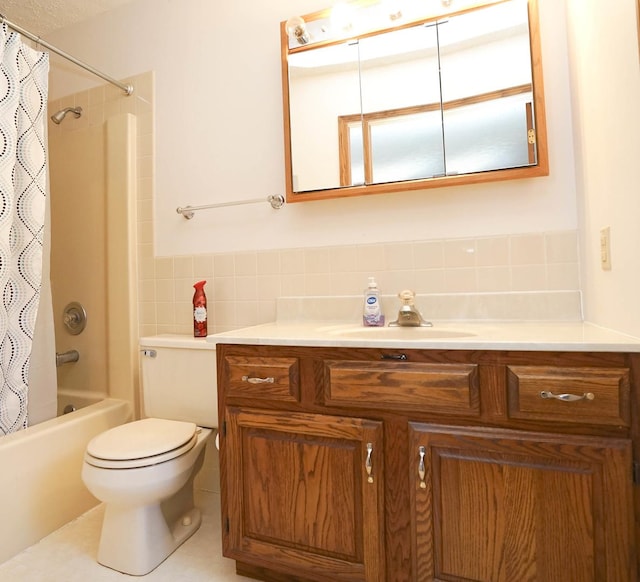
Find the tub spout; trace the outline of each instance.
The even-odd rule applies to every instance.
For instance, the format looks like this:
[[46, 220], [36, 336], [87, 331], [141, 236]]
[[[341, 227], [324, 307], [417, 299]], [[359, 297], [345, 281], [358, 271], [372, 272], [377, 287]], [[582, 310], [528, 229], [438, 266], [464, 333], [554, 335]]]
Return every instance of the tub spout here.
[[56, 367], [59, 367], [66, 363], [78, 362], [79, 358], [79, 352], [76, 350], [69, 350], [62, 353], [56, 353]]

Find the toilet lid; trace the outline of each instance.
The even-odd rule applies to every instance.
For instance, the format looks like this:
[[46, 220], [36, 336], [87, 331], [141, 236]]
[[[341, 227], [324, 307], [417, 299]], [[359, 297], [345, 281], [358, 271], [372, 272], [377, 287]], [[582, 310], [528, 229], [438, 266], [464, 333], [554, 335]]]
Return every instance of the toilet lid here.
[[115, 427], [100, 434], [93, 438], [87, 446], [87, 454], [96, 459], [102, 459], [108, 461], [131, 461], [139, 459], [147, 459], [168, 453], [177, 449], [181, 449], [180, 453], [190, 449], [195, 444], [197, 427], [194, 423], [161, 419], [148, 418]]

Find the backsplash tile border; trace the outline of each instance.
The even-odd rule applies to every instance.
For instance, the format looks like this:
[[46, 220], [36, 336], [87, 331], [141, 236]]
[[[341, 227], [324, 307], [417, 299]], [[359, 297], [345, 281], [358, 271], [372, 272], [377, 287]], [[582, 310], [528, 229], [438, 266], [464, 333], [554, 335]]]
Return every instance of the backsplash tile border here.
[[[528, 292], [440, 294], [415, 295], [415, 303], [425, 319], [433, 321], [523, 321], [557, 321], [569, 322], [582, 321], [581, 291], [545, 291], [543, 292]], [[282, 297], [277, 300], [277, 321], [289, 322], [314, 321], [338, 322], [349, 321], [356, 323], [360, 321], [362, 310], [362, 296], [321, 297]], [[382, 308], [389, 321], [395, 319], [400, 305], [399, 299], [394, 295], [382, 295], [381, 300]]]
[[[141, 333], [190, 333], [192, 285], [197, 280], [206, 279], [209, 308], [209, 334], [275, 321], [278, 299], [284, 297], [327, 297], [360, 295], [369, 275], [375, 276], [384, 295], [392, 296], [402, 289], [411, 288], [418, 294], [457, 297], [464, 304], [468, 296], [498, 297], [500, 303], [511, 298], [520, 311], [498, 310], [499, 303], [492, 306], [505, 319], [542, 319], [579, 319], [581, 315], [577, 230], [487, 237], [319, 247], [155, 258], [155, 290], [162, 293], [163, 301], [156, 303], [156, 323], [141, 323]], [[167, 300], [166, 292], [168, 283], [173, 283], [174, 301]], [[184, 264], [193, 264], [193, 271], [190, 278]], [[399, 253], [403, 256], [401, 260], [393, 260]], [[207, 265], [207, 273], [199, 265]]]

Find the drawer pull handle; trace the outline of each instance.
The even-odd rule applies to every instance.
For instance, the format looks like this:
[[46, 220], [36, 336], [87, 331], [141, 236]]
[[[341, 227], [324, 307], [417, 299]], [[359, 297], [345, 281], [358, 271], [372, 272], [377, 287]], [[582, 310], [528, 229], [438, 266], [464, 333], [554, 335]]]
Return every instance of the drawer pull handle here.
[[595, 399], [595, 395], [591, 392], [587, 392], [581, 395], [577, 395], [565, 393], [561, 394], [555, 394], [550, 391], [540, 391], [540, 397], [544, 399], [555, 399], [567, 402], [572, 402], [584, 400], [590, 400], [590, 401]]
[[242, 377], [242, 381], [247, 382], [251, 384], [256, 384], [275, 383], [275, 378], [271, 377], [262, 378], [250, 377], [246, 375]]
[[387, 360], [396, 360], [405, 361], [408, 359], [406, 355], [407, 354], [383, 354], [380, 359]]
[[371, 456], [372, 458], [373, 447], [372, 443], [367, 443], [366, 447], [367, 449], [367, 456], [365, 462], [365, 468], [367, 475], [367, 483], [373, 483], [374, 479], [372, 475], [372, 461]]
[[419, 446], [419, 455], [420, 457], [418, 467], [418, 473], [420, 480], [420, 485], [419, 485], [421, 489], [426, 489], [426, 485], [425, 478], [426, 474], [425, 465], [425, 455], [426, 451], [424, 446]]

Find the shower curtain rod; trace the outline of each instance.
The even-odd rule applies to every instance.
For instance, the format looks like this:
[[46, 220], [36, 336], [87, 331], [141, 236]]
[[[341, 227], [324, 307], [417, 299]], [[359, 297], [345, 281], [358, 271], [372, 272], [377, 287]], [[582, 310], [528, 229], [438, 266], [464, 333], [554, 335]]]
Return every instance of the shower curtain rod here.
[[0, 23], [5, 24], [10, 28], [33, 41], [38, 45], [44, 47], [95, 75], [120, 88], [128, 97], [134, 92], [134, 87], [130, 84], [124, 84], [81, 61], [69, 54], [48, 43], [32, 33], [6, 19], [4, 15], [0, 14]]

